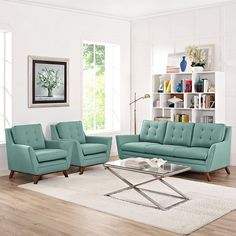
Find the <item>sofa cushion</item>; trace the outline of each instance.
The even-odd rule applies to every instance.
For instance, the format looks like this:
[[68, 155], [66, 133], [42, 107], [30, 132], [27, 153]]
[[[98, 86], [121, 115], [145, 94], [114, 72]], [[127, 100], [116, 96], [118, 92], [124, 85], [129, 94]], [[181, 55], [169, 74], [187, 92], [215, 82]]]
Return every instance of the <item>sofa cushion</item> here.
[[165, 134], [167, 121], [154, 121], [144, 120], [142, 126], [140, 134], [140, 141], [145, 142], [152, 142], [163, 143], [164, 138]]
[[12, 133], [14, 141], [17, 144], [27, 145], [32, 147], [34, 149], [41, 149], [45, 148], [45, 143], [44, 136], [42, 130], [42, 128], [40, 124], [33, 124], [31, 125], [24, 125], [14, 126], [12, 129]]
[[58, 133], [60, 138], [65, 139], [72, 139], [76, 140], [81, 143], [86, 143], [85, 136], [83, 129], [82, 122], [80, 121], [72, 121], [70, 122], [61, 122], [56, 125]]
[[207, 158], [209, 149], [208, 148], [198, 147], [180, 147], [175, 150], [175, 154], [174, 154], [176, 157], [189, 159], [202, 160], [206, 160]]
[[35, 150], [36, 158], [37, 156], [38, 162], [39, 162], [42, 163], [40, 162], [52, 161], [66, 158], [67, 154], [67, 151], [60, 149], [38, 149], [40, 150]]
[[124, 151], [129, 151], [133, 152], [146, 153], [146, 149], [149, 145], [153, 145], [153, 143], [147, 142], [129, 142], [131, 143], [126, 143], [121, 146], [121, 149]]
[[164, 144], [175, 145], [186, 146], [190, 146], [191, 144], [192, 135], [194, 124], [195, 123], [191, 123], [173, 122], [169, 121], [167, 124], [167, 126], [164, 140]]
[[194, 129], [193, 133], [193, 137], [191, 146], [196, 147], [204, 147], [209, 148], [212, 144], [223, 141], [224, 140], [225, 132], [226, 128], [224, 124], [212, 124], [196, 123]]
[[146, 150], [146, 153], [158, 155], [167, 156], [174, 156], [175, 150], [180, 147], [179, 146], [173, 145], [158, 144], [155, 144], [148, 146]]
[[108, 145], [103, 144], [91, 143], [87, 143], [85, 144], [81, 144], [81, 147], [84, 154], [85, 155], [97, 154], [98, 153], [106, 152], [108, 147], [106, 146]]

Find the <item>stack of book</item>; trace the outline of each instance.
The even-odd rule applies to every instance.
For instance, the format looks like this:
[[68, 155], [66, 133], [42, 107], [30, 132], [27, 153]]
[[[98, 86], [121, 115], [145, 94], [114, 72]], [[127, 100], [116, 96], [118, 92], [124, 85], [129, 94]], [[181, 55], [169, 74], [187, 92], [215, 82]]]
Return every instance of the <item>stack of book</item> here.
[[181, 122], [188, 123], [189, 121], [189, 115], [187, 114], [175, 114], [175, 122]]
[[200, 123], [214, 123], [214, 117], [212, 116], [201, 116], [200, 119]]
[[145, 159], [140, 157], [136, 158], [129, 158], [125, 160], [125, 165], [126, 167], [137, 168], [144, 168], [149, 167], [149, 166]]
[[215, 96], [213, 95], [205, 95], [205, 93], [202, 97], [202, 105], [201, 107], [205, 109], [210, 108], [214, 108], [215, 106]]

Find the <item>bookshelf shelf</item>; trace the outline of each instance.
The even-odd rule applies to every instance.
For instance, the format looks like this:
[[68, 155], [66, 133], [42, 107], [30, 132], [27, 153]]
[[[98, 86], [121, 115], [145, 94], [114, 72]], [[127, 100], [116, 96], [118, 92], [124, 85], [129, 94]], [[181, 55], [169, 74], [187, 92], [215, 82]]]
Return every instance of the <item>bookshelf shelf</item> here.
[[152, 92], [152, 119], [162, 120], [166, 118], [166, 119], [174, 121], [193, 122], [207, 122], [211, 123], [214, 122], [218, 123], [225, 122], [225, 77], [223, 72], [213, 71], [204, 71], [197, 73], [175, 73], [153, 74]]

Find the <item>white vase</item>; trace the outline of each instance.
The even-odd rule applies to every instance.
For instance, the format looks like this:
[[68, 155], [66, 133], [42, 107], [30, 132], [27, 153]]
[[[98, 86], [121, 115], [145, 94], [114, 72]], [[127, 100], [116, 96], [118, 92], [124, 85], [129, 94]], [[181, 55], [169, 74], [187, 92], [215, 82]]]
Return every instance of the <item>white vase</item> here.
[[194, 66], [196, 67], [191, 67], [192, 72], [202, 72], [203, 71], [203, 67], [201, 66]]

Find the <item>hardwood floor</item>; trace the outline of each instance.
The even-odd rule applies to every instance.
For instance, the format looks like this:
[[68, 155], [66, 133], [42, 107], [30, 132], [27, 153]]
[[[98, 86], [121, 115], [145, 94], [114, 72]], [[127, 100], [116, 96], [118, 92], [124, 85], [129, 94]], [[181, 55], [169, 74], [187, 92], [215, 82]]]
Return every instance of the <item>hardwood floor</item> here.
[[[17, 185], [29, 182], [32, 182], [32, 176], [16, 173], [10, 181], [7, 176], [0, 177], [0, 235], [3, 236], [65, 236], [69, 235], [84, 236], [134, 236], [155, 236], [168, 236], [179, 235], [173, 233], [135, 222], [100, 212], [68, 202], [38, 193], [16, 187]], [[236, 210], [230, 213], [191, 234], [191, 236], [232, 236], [236, 235]], [[236, 167], [230, 167], [231, 175], [227, 175], [226, 170], [220, 170], [211, 174], [213, 184], [217, 184], [232, 187], [236, 187]], [[204, 175], [197, 173], [185, 173], [178, 176], [181, 178], [206, 182]], [[72, 168], [68, 173], [78, 172], [78, 168]], [[56, 174], [53, 174], [42, 177], [45, 178], [53, 178]]]

